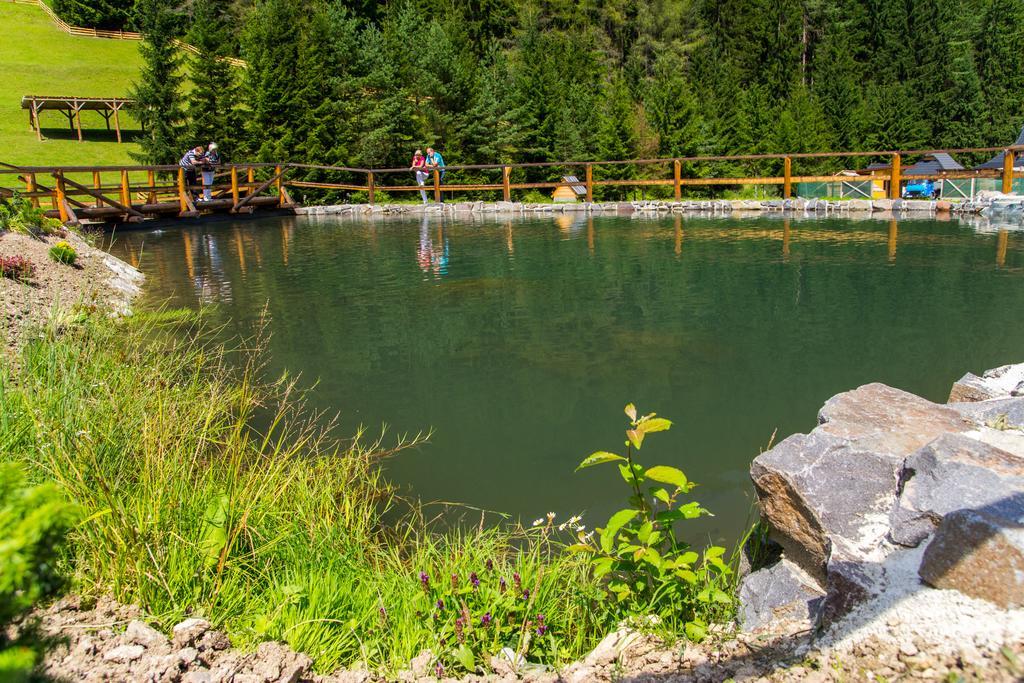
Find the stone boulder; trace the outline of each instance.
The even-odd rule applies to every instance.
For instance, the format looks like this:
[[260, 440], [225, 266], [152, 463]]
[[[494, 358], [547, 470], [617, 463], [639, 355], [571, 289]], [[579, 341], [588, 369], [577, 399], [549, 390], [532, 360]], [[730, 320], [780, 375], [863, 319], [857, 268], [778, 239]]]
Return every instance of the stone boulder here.
[[860, 449], [901, 459], [944, 433], [956, 433], [970, 430], [974, 425], [952, 408], [931, 402], [913, 394], [878, 383], [873, 383], [837, 395], [828, 400], [818, 413], [819, 431], [841, 438], [848, 439]]
[[1020, 516], [1013, 521], [1000, 514], [977, 510], [959, 510], [945, 516], [924, 553], [919, 570], [920, 578], [935, 588], [956, 590], [966, 595], [990, 601], [1005, 609], [1024, 607], [1024, 522], [1024, 494], [1018, 494], [1010, 503], [1016, 502]]
[[825, 433], [820, 428], [808, 435], [793, 435], [754, 460], [750, 470], [763, 516], [771, 526], [773, 539], [782, 546], [785, 556], [821, 583], [825, 583], [828, 561], [836, 551], [844, 557], [869, 556], [886, 536], [902, 461], [886, 453], [867, 450], [845, 438]]
[[800, 629], [816, 624], [825, 593], [809, 575], [793, 562], [783, 559], [774, 565], [754, 572], [745, 577], [740, 586], [739, 594], [741, 605], [740, 623], [744, 631], [751, 632], [770, 627], [776, 629], [782, 621], [797, 625]]
[[966, 418], [971, 420], [978, 424], [1000, 429], [1024, 429], [1024, 396], [1012, 396], [1007, 398], [996, 398], [978, 401], [951, 403], [951, 407]]
[[967, 373], [952, 386], [948, 403], [975, 401], [982, 401], [990, 399], [1024, 395], [1024, 363], [1006, 365], [988, 370], [980, 377], [971, 373]]
[[947, 434], [939, 437], [907, 458], [901, 475], [899, 497], [892, 516], [890, 540], [903, 546], [915, 547], [934, 531], [945, 515], [960, 509], [991, 506], [991, 511], [996, 512], [1024, 488], [1024, 460], [989, 444], [961, 434]]

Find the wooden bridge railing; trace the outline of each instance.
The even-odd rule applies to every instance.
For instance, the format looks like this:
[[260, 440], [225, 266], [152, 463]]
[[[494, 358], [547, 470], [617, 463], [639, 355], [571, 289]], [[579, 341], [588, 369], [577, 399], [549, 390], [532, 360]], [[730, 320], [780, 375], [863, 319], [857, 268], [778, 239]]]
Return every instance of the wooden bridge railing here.
[[[593, 201], [596, 187], [672, 187], [675, 200], [682, 198], [683, 188], [750, 185], [781, 185], [783, 198], [792, 197], [794, 183], [821, 182], [888, 182], [888, 197], [899, 198], [902, 180], [927, 179], [942, 180], [987, 178], [1000, 180], [1003, 192], [1011, 192], [1014, 179], [1024, 178], [1024, 173], [1015, 169], [1015, 161], [1024, 151], [1024, 146], [940, 150], [708, 156], [608, 161], [542, 162], [511, 164], [450, 165], [442, 172], [431, 170], [429, 185], [416, 185], [409, 168], [361, 168], [294, 163], [248, 163], [219, 166], [209, 200], [198, 199], [203, 189], [201, 185], [186, 186], [185, 172], [177, 166], [83, 166], [41, 167], [0, 164], [0, 195], [19, 193], [65, 223], [83, 219], [138, 221], [148, 217], [165, 216], [190, 217], [212, 212], [240, 213], [260, 208], [287, 208], [295, 205], [287, 188], [332, 190], [350, 193], [364, 193], [367, 201], [375, 204], [380, 193], [429, 192], [440, 202], [443, 192], [493, 193], [510, 202], [514, 191], [583, 186], [587, 201]], [[904, 160], [940, 152], [976, 154], [1004, 152], [1002, 167], [923, 174], [905, 174]], [[792, 171], [795, 164], [867, 157], [888, 159], [888, 165], [876, 170], [874, 175], [797, 175]], [[754, 162], [781, 167], [781, 175], [693, 177], [693, 166], [720, 163], [739, 164]], [[462, 175], [475, 175], [486, 180], [450, 181]], [[562, 179], [573, 168], [581, 179], [573, 182]], [[631, 171], [616, 171], [629, 166]]]

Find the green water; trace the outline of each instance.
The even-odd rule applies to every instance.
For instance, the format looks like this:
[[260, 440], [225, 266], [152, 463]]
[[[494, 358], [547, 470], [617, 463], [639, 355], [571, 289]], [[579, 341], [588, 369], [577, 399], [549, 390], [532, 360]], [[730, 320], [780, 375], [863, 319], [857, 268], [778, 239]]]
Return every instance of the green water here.
[[192, 225], [117, 234], [111, 250], [147, 272], [147, 305], [197, 306], [212, 303], [229, 336], [248, 333], [265, 305], [271, 314], [270, 371], [300, 373], [306, 386], [317, 380], [312, 406], [339, 414], [343, 433], [387, 423], [392, 433], [434, 428], [431, 443], [388, 462], [390, 478], [425, 501], [455, 501], [531, 520], [550, 510], [562, 516], [583, 511], [592, 526], [619, 504], [622, 484], [613, 468], [572, 473], [579, 460], [594, 450], [621, 446], [626, 401], [675, 420], [672, 431], [651, 437], [641, 455], [650, 463], [674, 464], [702, 485], [693, 494], [717, 515], [700, 523], [694, 533], [719, 540], [734, 539], [750, 515], [752, 493], [747, 473], [750, 461], [769, 440], [812, 428], [821, 403], [838, 392], [877, 380], [941, 401], [960, 374], [1024, 359], [1024, 233], [979, 233], [957, 222], [677, 218], [549, 218], [510, 221], [404, 220], [369, 222], [347, 219], [289, 217]]

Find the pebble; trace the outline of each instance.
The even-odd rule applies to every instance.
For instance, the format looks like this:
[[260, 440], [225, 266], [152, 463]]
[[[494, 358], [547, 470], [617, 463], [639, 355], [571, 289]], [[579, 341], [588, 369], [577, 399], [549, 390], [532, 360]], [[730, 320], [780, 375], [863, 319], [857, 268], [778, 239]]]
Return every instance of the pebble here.
[[906, 641], [908, 642], [903, 642], [900, 646], [900, 653], [908, 657], [912, 657], [918, 654], [919, 650], [912, 642]]

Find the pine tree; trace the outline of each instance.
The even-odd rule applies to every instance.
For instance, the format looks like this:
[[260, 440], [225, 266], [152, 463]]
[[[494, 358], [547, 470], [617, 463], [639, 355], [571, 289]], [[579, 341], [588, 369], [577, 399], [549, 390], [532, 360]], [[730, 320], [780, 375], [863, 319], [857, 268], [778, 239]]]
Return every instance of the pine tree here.
[[658, 59], [654, 66], [654, 73], [646, 90], [644, 100], [647, 119], [659, 137], [658, 153], [664, 156], [692, 156], [700, 153], [701, 141], [700, 136], [703, 125], [703, 118], [695, 96], [691, 90], [684, 71], [680, 68], [679, 59], [666, 56]]
[[142, 152], [134, 156], [145, 164], [175, 164], [182, 154], [182, 135], [185, 119], [181, 93], [183, 78], [180, 74], [181, 60], [179, 50], [172, 42], [178, 19], [163, 0], [139, 0], [136, 9], [138, 23], [144, 35], [144, 40], [140, 49], [144, 63], [139, 80], [133, 87], [130, 97], [137, 101], [133, 112], [145, 131], [139, 141]]
[[236, 150], [242, 133], [238, 105], [239, 94], [235, 69], [227, 61], [231, 39], [217, 0], [198, 0], [194, 6], [192, 27], [188, 34], [188, 41], [200, 52], [190, 58], [189, 65], [189, 77], [193, 87], [189, 94], [189, 118], [188, 135], [190, 143], [201, 144], [216, 140], [225, 154]]
[[1003, 145], [1013, 141], [1024, 123], [1024, 21], [1024, 0], [991, 0], [981, 20], [981, 28], [977, 41], [977, 65], [987, 109], [987, 117], [982, 132], [987, 145]]
[[52, 6], [55, 13], [70, 25], [106, 29], [123, 29], [129, 26], [134, 0], [54, 0]]

